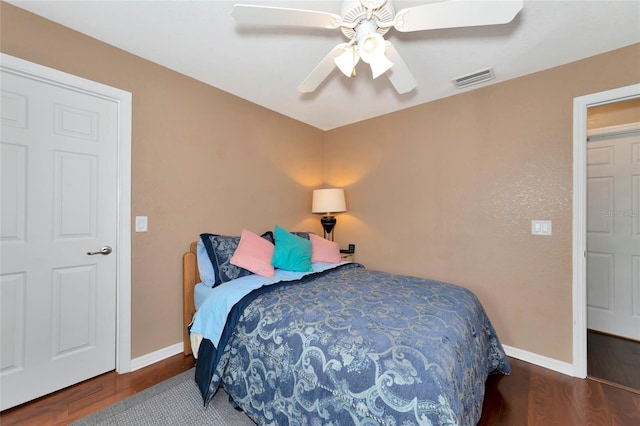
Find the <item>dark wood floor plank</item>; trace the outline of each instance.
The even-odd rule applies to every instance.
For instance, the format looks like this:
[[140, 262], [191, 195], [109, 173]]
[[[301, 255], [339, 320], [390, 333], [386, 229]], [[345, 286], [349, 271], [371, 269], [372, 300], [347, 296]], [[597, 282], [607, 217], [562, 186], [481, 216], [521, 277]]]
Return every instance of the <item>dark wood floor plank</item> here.
[[[529, 411], [527, 421], [527, 425], [547, 425], [576, 424], [570, 422], [563, 418], [568, 410], [564, 412], [557, 410], [557, 403], [561, 401], [559, 388], [563, 380], [549, 380], [549, 374], [547, 370], [542, 369], [540, 370], [535, 370], [531, 372], [529, 393]], [[562, 405], [566, 405], [566, 401], [562, 401]]]
[[588, 330], [587, 335], [587, 369], [589, 376], [605, 380], [628, 388], [640, 390], [640, 342], [614, 336], [592, 330]]
[[193, 357], [180, 354], [130, 373], [119, 375], [113, 371], [37, 399], [33, 401], [4, 411], [0, 413], [0, 422], [1, 426], [22, 425], [66, 425], [154, 385], [177, 375], [193, 367], [195, 363]]
[[495, 425], [511, 425], [526, 424], [528, 408], [528, 397], [530, 382], [530, 364], [514, 359], [509, 359], [512, 366], [512, 372], [511, 376], [495, 375], [490, 376], [486, 385], [482, 417], [479, 423], [480, 426]]
[[[605, 406], [608, 407], [615, 417], [615, 425], [627, 426], [628, 425], [640, 425], [640, 395], [617, 387], [607, 385], [603, 385], [601, 387], [605, 401]], [[590, 381], [594, 383], [598, 382]]]

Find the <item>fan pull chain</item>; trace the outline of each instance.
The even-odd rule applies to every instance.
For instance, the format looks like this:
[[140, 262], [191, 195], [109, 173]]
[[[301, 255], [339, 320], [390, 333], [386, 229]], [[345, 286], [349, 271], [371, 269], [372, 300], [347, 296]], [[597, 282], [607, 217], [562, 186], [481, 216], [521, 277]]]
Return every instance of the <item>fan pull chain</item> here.
[[356, 49], [354, 48], [352, 49], [353, 55], [353, 62], [352, 77], [355, 77], [356, 75]]

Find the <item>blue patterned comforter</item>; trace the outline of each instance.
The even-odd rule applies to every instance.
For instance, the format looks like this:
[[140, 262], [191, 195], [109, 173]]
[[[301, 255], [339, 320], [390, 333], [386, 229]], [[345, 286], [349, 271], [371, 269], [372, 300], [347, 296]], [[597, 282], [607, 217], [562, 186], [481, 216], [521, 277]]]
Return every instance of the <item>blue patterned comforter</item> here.
[[[241, 312], [236, 313], [237, 322], [229, 331], [229, 338], [219, 354], [211, 354], [201, 347], [196, 367], [197, 380], [208, 382], [209, 392], [202, 392], [207, 404], [221, 383], [234, 400], [258, 424], [289, 425], [475, 425], [481, 416], [486, 378], [493, 372], [510, 374], [510, 366], [501, 344], [483, 308], [475, 295], [467, 289], [445, 283], [369, 270], [357, 264], [348, 264], [299, 281], [265, 288], [249, 299]], [[214, 358], [219, 360], [206, 372], [206, 364]]]

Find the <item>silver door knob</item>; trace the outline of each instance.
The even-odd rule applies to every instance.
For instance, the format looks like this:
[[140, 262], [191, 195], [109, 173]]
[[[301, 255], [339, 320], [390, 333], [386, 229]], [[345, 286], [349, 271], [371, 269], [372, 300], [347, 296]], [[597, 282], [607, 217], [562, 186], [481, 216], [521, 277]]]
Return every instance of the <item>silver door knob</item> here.
[[112, 248], [109, 246], [103, 246], [99, 251], [93, 252], [87, 252], [87, 255], [95, 255], [99, 254], [106, 255], [110, 254], [112, 252]]

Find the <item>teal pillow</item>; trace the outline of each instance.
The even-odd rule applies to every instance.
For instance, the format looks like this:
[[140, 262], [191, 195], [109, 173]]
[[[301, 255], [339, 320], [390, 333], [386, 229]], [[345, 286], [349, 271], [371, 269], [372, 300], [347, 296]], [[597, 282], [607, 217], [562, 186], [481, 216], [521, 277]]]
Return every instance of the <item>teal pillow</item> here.
[[307, 239], [302, 238], [291, 233], [276, 225], [274, 234], [275, 240], [275, 245], [273, 257], [271, 262], [274, 267], [285, 270], [300, 272], [312, 272], [311, 261], [311, 242]]

